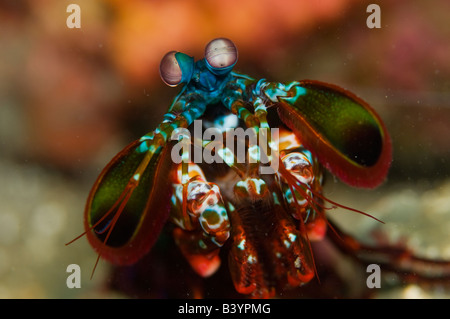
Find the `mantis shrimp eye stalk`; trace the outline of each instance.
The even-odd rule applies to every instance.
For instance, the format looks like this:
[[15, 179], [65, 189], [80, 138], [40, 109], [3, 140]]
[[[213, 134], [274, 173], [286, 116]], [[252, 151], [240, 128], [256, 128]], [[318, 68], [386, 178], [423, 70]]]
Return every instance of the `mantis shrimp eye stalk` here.
[[206, 64], [209, 70], [215, 74], [220, 75], [226, 73], [231, 70], [236, 63], [238, 59], [238, 52], [236, 47], [232, 41], [228, 39], [224, 38], [220, 38], [211, 41], [205, 48], [205, 56]]
[[174, 87], [182, 83], [188, 83], [191, 79], [194, 68], [194, 63], [193, 58], [183, 53], [174, 51], [169, 51], [162, 59], [160, 65], [160, 74], [161, 78], [165, 84], [169, 86]]
[[160, 66], [160, 74], [161, 78], [166, 85], [174, 87], [181, 83], [182, 76], [182, 72], [180, 66], [177, 61], [175, 55], [177, 51], [170, 51], [165, 55], [161, 61]]

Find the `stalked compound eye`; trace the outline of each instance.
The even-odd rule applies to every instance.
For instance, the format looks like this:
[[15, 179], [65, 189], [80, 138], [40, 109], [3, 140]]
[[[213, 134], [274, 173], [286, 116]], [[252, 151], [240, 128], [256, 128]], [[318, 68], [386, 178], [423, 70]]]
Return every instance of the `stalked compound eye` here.
[[160, 65], [160, 75], [163, 81], [169, 86], [174, 87], [181, 83], [182, 77], [182, 71], [180, 66], [175, 56], [176, 51], [169, 51], [162, 59]]
[[224, 38], [213, 39], [206, 47], [205, 50], [205, 57], [207, 64], [208, 68], [214, 73], [218, 74], [222, 74], [227, 72], [231, 70], [236, 63], [238, 58], [238, 52], [236, 47], [232, 41], [228, 39]]

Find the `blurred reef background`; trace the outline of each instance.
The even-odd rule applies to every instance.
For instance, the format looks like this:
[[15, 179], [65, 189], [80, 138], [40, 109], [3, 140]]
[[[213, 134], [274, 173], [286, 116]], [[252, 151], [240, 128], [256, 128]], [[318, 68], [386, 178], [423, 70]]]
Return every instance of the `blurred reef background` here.
[[[392, 167], [385, 184], [374, 190], [362, 190], [346, 186], [329, 175], [325, 191], [326, 196], [338, 202], [370, 213], [386, 222], [383, 226], [370, 219], [349, 212], [331, 211], [332, 218], [346, 230], [366, 242], [373, 243], [372, 232], [383, 232], [393, 244], [402, 240], [419, 254], [431, 258], [450, 259], [450, 24], [448, 18], [450, 2], [446, 0], [422, 1], [416, 0], [380, 1], [381, 29], [369, 29], [366, 24], [368, 1], [353, 0], [287, 1], [265, 0], [192, 1], [96, 0], [1, 0], [0, 8], [0, 298], [52, 298], [129, 297], [123, 291], [112, 289], [110, 265], [101, 261], [93, 279], [88, 280], [97, 256], [84, 237], [66, 248], [64, 244], [83, 232], [83, 210], [90, 188], [101, 170], [114, 155], [130, 142], [155, 128], [178, 91], [163, 84], [158, 73], [160, 60], [167, 51], [177, 50], [202, 59], [205, 44], [215, 37], [228, 37], [236, 43], [240, 54], [235, 70], [254, 77], [283, 82], [305, 79], [313, 79], [335, 84], [350, 90], [369, 102], [385, 122], [393, 140], [394, 156]], [[448, 286], [407, 283], [388, 276], [380, 289], [372, 292], [373, 298], [420, 298], [449, 297]], [[328, 296], [342, 298], [360, 296], [351, 287], [356, 272], [345, 261], [335, 264], [340, 277], [348, 279], [349, 289], [331, 291]], [[66, 266], [73, 263], [80, 265], [82, 272], [82, 289], [68, 289]], [[73, 2], [81, 7], [81, 29], [67, 28], [67, 6]], [[180, 296], [191, 297], [196, 294], [186, 290]], [[365, 280], [364, 269], [359, 280]]]

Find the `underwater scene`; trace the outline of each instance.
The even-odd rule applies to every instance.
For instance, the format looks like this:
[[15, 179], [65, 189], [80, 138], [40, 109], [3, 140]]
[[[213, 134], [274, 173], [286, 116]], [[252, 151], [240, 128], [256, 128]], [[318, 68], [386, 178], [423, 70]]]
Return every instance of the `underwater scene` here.
[[217, 299], [239, 298], [310, 299], [446, 299], [450, 297], [450, 26], [448, 19], [449, 1], [368, 1], [346, 0], [303, 1], [247, 0], [211, 1], [24, 0], [0, 2], [0, 299], [88, 299], [92, 298]]

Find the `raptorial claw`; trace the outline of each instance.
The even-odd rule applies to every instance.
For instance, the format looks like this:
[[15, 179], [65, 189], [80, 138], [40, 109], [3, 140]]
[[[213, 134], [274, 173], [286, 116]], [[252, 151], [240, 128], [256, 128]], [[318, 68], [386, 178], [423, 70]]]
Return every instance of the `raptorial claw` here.
[[[198, 165], [191, 163], [185, 163], [179, 165], [172, 179], [174, 191], [171, 202], [172, 206], [170, 220], [179, 227], [174, 230], [174, 234], [176, 241], [182, 252], [195, 271], [204, 277], [209, 276], [215, 272], [220, 264], [219, 251], [222, 246], [228, 239], [230, 235], [230, 225], [227, 212], [223, 202], [219, 187], [215, 184], [206, 182], [203, 172]], [[183, 180], [188, 180], [184, 184]]]

